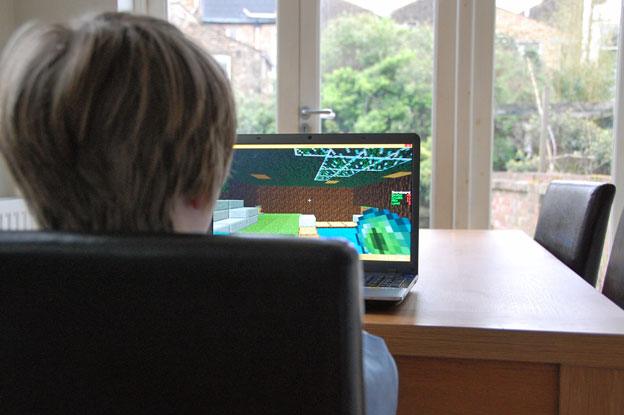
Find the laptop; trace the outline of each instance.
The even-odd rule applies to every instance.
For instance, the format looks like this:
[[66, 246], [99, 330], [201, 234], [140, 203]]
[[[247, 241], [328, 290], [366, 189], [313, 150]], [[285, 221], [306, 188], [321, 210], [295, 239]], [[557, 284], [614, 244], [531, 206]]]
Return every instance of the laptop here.
[[212, 230], [215, 235], [238, 234], [285, 235], [304, 238], [342, 238], [348, 240], [358, 252], [364, 265], [365, 281], [364, 296], [366, 300], [401, 302], [407, 295], [418, 278], [418, 205], [420, 141], [416, 134], [283, 134], [239, 135], [234, 150], [231, 173], [223, 188], [214, 212]]

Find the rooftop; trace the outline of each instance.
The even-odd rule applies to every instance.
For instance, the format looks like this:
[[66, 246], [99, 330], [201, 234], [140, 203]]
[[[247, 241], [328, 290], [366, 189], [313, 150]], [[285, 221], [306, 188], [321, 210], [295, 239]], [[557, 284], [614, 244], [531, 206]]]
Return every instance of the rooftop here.
[[275, 24], [276, 20], [276, 0], [201, 0], [201, 11], [202, 21], [208, 23], [250, 24]]

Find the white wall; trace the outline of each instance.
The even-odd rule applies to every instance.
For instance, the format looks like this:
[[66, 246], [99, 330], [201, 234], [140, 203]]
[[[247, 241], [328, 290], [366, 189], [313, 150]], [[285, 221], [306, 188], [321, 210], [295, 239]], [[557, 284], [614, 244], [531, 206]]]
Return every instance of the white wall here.
[[[15, 19], [15, 0], [0, 0], [0, 52], [1, 52], [16, 26]], [[0, 196], [10, 196], [14, 195], [14, 184], [9, 174], [3, 159], [0, 156]]]
[[47, 22], [52, 22], [65, 21], [86, 14], [104, 11], [115, 11], [117, 7], [117, 0], [49, 0], [45, 1], [37, 0], [15, 0], [14, 8], [15, 20], [18, 25], [30, 20], [35, 19]]
[[[46, 22], [62, 22], [86, 14], [107, 11], [115, 11], [117, 7], [117, 0], [0, 0], [0, 52], [6, 43], [13, 31], [22, 24], [31, 20], [38, 20]], [[16, 195], [15, 187], [3, 159], [0, 158], [0, 197]]]
[[14, 29], [15, 24], [14, 7], [14, 0], [0, 0], [0, 50], [3, 48], [10, 35]]

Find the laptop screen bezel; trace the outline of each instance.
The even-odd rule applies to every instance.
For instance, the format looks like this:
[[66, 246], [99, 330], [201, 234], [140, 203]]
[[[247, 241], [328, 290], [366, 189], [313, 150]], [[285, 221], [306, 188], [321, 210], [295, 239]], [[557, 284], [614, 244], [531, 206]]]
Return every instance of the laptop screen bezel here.
[[394, 272], [418, 274], [419, 193], [420, 173], [420, 137], [414, 133], [379, 133], [375, 134], [361, 133], [337, 134], [312, 134], [302, 133], [300, 134], [238, 134], [236, 144], [256, 144], [260, 145], [283, 144], [317, 144], [321, 145], [336, 144], [408, 144], [412, 146], [412, 173], [411, 188], [412, 214], [411, 253], [409, 262], [393, 261], [374, 261], [361, 259], [366, 272]]

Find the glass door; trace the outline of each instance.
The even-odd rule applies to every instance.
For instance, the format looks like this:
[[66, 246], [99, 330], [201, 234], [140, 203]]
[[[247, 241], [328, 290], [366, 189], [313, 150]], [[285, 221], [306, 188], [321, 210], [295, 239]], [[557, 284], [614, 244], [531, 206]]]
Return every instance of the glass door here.
[[601, 181], [611, 181], [611, 165], [613, 158], [613, 136], [617, 59], [617, 45], [620, 23], [621, 0], [586, 1], [578, 0], [524, 1], [498, 0], [496, 14], [495, 61], [495, 102], [496, 107], [492, 187], [492, 227], [496, 229], [518, 228], [533, 236], [542, 198], [549, 181], [560, 179]]
[[321, 132], [329, 133], [368, 132], [372, 133], [401, 132], [417, 133], [421, 137], [420, 218], [420, 227], [429, 227], [429, 201], [431, 177], [431, 133], [434, 33], [434, 0], [388, 0], [384, 1], [350, 0], [320, 0], [320, 60], [320, 110], [326, 111], [321, 116]]
[[[576, 180], [612, 182], [614, 110], [615, 105], [618, 39], [620, 27], [621, 0], [607, 0], [597, 1], [575, 0], [528, 1], [497, 0], [495, 44], [495, 90], [496, 112], [493, 153], [492, 198], [491, 215], [493, 229], [521, 229], [533, 237], [543, 196], [550, 180]], [[598, 285], [601, 286], [607, 259], [611, 250], [610, 239], [606, 237]], [[620, 216], [616, 211], [615, 221]]]
[[276, 133], [277, 18], [277, 0], [237, 0], [227, 1], [199, 0], [167, 0], [167, 10], [168, 20], [203, 47], [215, 58], [229, 78], [234, 90], [238, 113], [238, 133]]
[[[382, 2], [366, 0], [233, 0], [228, 2], [209, 0], [167, 0], [167, 18], [215, 57], [232, 82], [238, 107], [239, 133], [305, 132], [417, 132], [422, 140], [421, 152], [420, 225], [427, 228], [429, 221], [429, 201], [431, 177], [431, 110], [432, 104], [434, 0], [389, 0]], [[278, 80], [277, 73], [279, 64], [282, 69]]]

